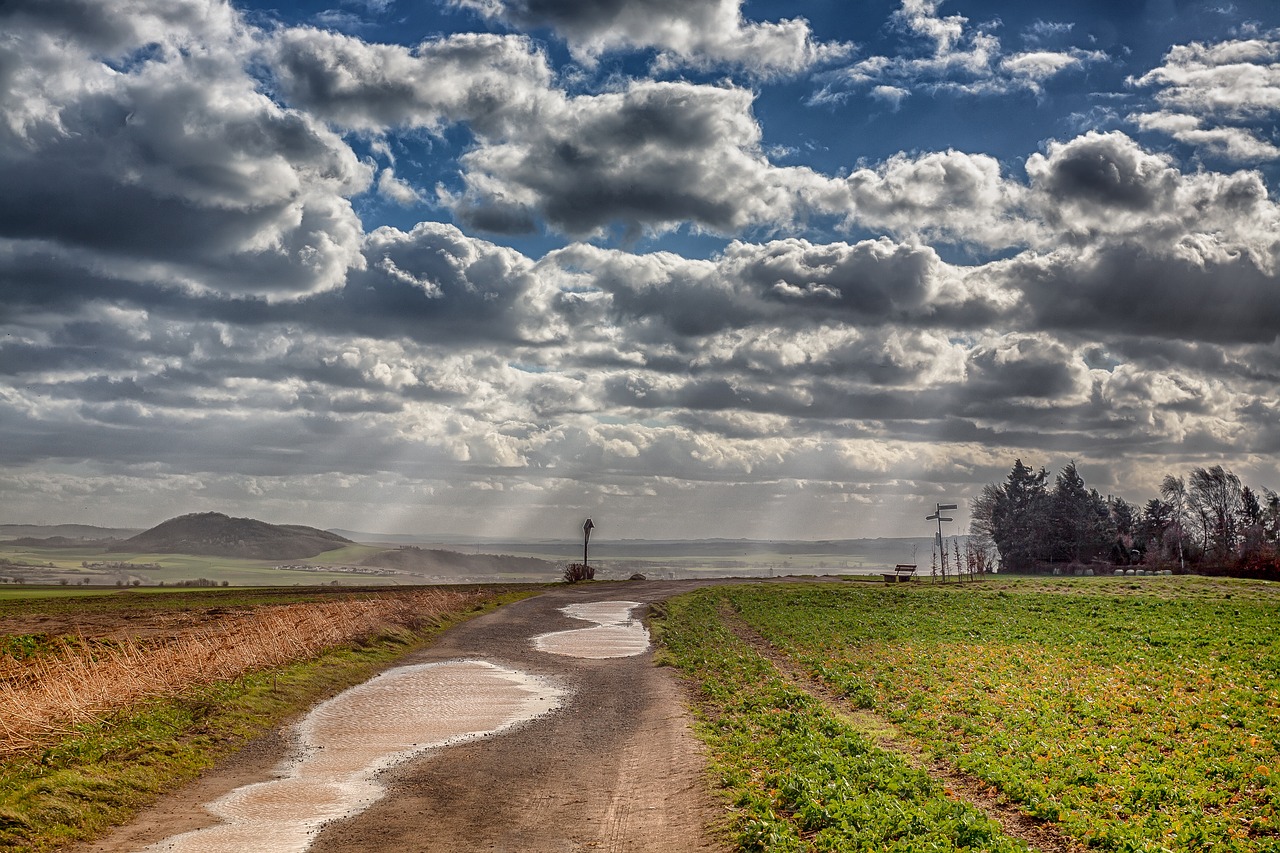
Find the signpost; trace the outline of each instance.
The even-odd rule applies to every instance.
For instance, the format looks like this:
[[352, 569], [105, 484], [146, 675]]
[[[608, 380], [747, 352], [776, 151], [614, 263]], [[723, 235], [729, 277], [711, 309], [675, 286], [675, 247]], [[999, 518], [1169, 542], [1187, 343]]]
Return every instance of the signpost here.
[[958, 509], [958, 505], [950, 504], [936, 504], [936, 509], [934, 514], [926, 516], [926, 520], [937, 520], [938, 524], [938, 528], [936, 536], [936, 542], [940, 552], [943, 548], [942, 537], [942, 521], [951, 522], [955, 520], [950, 517], [944, 517], [942, 513], [945, 511]]
[[584, 537], [584, 554], [583, 565], [585, 571], [588, 564], [588, 547], [591, 531], [594, 527], [592, 520], [588, 518], [583, 525]]

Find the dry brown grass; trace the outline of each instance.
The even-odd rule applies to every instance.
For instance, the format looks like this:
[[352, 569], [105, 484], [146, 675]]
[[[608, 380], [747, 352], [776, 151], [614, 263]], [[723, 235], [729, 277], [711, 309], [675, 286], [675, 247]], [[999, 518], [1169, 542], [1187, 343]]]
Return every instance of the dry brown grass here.
[[129, 638], [112, 644], [72, 643], [57, 651], [24, 661], [0, 657], [0, 757], [31, 749], [70, 732], [74, 726], [99, 720], [116, 711], [145, 700], [174, 695], [191, 686], [238, 678], [249, 672], [308, 658], [337, 645], [384, 632], [416, 629], [466, 609], [483, 599], [485, 594], [450, 591], [421, 591], [390, 596], [264, 607], [173, 637], [146, 641]]

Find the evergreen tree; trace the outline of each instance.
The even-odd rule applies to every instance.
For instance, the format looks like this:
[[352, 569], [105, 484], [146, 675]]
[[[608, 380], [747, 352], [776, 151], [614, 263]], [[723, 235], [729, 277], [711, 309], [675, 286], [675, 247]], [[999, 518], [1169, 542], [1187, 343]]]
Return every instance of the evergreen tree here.
[[1049, 514], [1048, 491], [1046, 485], [1048, 474], [1042, 467], [1037, 473], [1017, 459], [1007, 478], [994, 508], [992, 527], [995, 541], [1003, 566], [1013, 570], [1031, 570], [1048, 555], [1045, 545]]
[[1136, 532], [1138, 520], [1138, 513], [1136, 508], [1121, 497], [1114, 497], [1109, 500], [1111, 519], [1117, 535], [1123, 537], [1132, 537]]

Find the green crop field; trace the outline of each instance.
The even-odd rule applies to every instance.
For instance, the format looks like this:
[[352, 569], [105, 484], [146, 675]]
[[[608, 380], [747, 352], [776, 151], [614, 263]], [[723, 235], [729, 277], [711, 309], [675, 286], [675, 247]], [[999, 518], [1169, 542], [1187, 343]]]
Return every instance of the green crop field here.
[[674, 600], [661, 628], [668, 658], [702, 685], [703, 732], [737, 812], [734, 827], [743, 850], [1004, 850], [1011, 842], [978, 820], [939, 805], [936, 782], [904, 767], [900, 754], [873, 745], [850, 720], [783, 680], [771, 664], [725, 627], [737, 623], [786, 655], [800, 671], [972, 780], [1068, 838], [1093, 849], [1145, 853], [1280, 851], [1280, 585], [1187, 578], [1097, 579], [876, 587], [859, 584], [755, 585], [707, 590]]

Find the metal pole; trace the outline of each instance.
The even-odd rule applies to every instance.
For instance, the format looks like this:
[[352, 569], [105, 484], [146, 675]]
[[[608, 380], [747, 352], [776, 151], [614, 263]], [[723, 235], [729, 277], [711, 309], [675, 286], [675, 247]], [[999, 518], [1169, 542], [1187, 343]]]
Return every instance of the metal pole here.
[[[945, 553], [943, 552], [942, 525], [943, 521], [953, 521], [954, 519], [942, 516], [943, 511], [958, 509], [958, 505], [944, 505], [939, 503], [934, 506], [936, 506], [935, 513], [926, 517], [926, 520], [932, 520], [937, 519], [938, 524], [937, 535], [937, 544], [940, 554], [940, 558], [945, 561]], [[957, 566], [957, 578], [959, 576]]]

